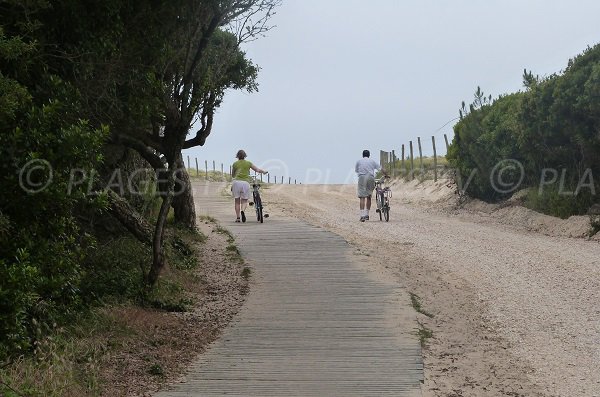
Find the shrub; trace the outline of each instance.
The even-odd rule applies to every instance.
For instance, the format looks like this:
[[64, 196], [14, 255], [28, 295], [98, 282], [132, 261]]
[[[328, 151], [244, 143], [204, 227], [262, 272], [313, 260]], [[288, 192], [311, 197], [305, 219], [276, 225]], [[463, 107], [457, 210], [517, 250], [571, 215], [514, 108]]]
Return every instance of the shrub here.
[[[79, 283], [81, 276], [80, 262], [93, 239], [81, 232], [73, 215], [74, 208], [87, 200], [82, 185], [69, 192], [69, 179], [73, 168], [92, 168], [100, 161], [99, 150], [107, 133], [107, 129], [97, 129], [77, 117], [78, 94], [70, 85], [36, 65], [36, 47], [17, 38], [6, 38], [0, 28], [0, 63], [3, 67], [0, 76], [0, 86], [11, 88], [0, 92], [0, 144], [0, 185], [4, 194], [0, 195], [1, 220], [0, 227], [0, 360], [11, 352], [22, 352], [50, 328], [76, 314], [80, 303]], [[28, 165], [41, 167], [23, 172]], [[29, 68], [22, 68], [22, 64], [29, 64]]]
[[575, 195], [558, 195], [559, 188], [553, 187], [539, 196], [530, 196], [528, 202], [531, 207], [543, 212], [563, 217], [575, 214], [582, 214], [594, 203], [600, 201], [593, 191], [600, 192], [600, 134], [600, 59], [600, 45], [596, 45], [570, 61], [564, 73], [541, 79], [525, 71], [524, 80], [526, 91], [500, 97], [496, 101], [487, 100], [478, 88], [474, 102], [467, 110], [463, 104], [460, 121], [454, 127], [455, 137], [448, 153], [448, 159], [457, 170], [462, 182], [466, 180], [476, 171], [466, 190], [471, 196], [489, 201], [504, 199], [509, 193], [499, 192], [490, 182], [490, 171], [500, 160], [517, 159], [523, 166], [524, 176], [520, 171], [503, 174], [503, 182], [515, 184], [523, 176], [521, 188], [537, 186], [540, 182], [543, 170], [550, 168], [570, 177], [562, 182], [568, 186], [577, 186], [578, 180], [588, 172], [597, 177], [593, 182], [594, 189], [588, 188]]

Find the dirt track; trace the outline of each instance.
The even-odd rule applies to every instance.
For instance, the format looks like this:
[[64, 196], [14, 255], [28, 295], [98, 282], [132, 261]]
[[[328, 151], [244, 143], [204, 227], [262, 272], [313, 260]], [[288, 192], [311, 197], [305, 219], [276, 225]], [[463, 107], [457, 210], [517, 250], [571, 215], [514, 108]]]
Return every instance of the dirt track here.
[[340, 234], [355, 246], [358, 255], [363, 255], [365, 263], [388, 275], [422, 298], [424, 309], [433, 314], [434, 318], [421, 316], [420, 321], [434, 333], [424, 353], [426, 368], [425, 396], [600, 396], [600, 245], [597, 241], [547, 236], [513, 225], [503, 219], [460, 211], [451, 215], [452, 194], [441, 183], [435, 189], [440, 194], [437, 201], [421, 193], [407, 190], [406, 186], [396, 186], [389, 223], [380, 222], [372, 210], [370, 222], [360, 223], [354, 186], [274, 186], [264, 192], [272, 216], [282, 213], [295, 216]]

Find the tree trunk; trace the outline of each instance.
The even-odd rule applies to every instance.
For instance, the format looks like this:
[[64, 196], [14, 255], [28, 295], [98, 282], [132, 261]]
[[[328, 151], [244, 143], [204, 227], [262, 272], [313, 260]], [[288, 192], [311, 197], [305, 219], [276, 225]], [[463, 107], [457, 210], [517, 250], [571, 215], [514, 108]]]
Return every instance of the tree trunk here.
[[196, 215], [193, 196], [193, 192], [190, 178], [184, 163], [182, 155], [179, 155], [176, 164], [177, 168], [176, 173], [175, 193], [172, 202], [172, 206], [174, 210], [174, 218], [176, 223], [189, 229], [196, 230], [197, 225], [196, 220]]
[[152, 245], [152, 226], [123, 198], [111, 190], [107, 191], [110, 205], [109, 212], [130, 232], [140, 241], [148, 245]]
[[163, 192], [162, 197], [162, 202], [156, 223], [152, 240], [153, 260], [147, 279], [148, 284], [150, 287], [155, 285], [166, 263], [164, 244], [165, 224], [173, 200], [176, 168], [176, 164], [172, 163], [169, 167], [167, 174], [168, 181], [166, 185], [166, 191]]

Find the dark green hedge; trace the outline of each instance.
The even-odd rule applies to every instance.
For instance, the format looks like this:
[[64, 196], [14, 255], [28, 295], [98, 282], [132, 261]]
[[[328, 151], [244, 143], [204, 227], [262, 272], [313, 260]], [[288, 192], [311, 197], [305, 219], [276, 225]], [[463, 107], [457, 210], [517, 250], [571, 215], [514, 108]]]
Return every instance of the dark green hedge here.
[[533, 187], [538, 197], [529, 196], [532, 205], [543, 212], [564, 217], [569, 215], [585, 213], [592, 204], [599, 201], [600, 187], [600, 45], [596, 45], [570, 61], [564, 72], [541, 79], [526, 71], [524, 75], [525, 91], [503, 96], [493, 101], [487, 98], [478, 90], [475, 101], [468, 109], [463, 105], [460, 121], [454, 127], [455, 137], [448, 154], [449, 161], [457, 169], [458, 179], [465, 191], [472, 196], [488, 201], [496, 201], [506, 198], [520, 188]]

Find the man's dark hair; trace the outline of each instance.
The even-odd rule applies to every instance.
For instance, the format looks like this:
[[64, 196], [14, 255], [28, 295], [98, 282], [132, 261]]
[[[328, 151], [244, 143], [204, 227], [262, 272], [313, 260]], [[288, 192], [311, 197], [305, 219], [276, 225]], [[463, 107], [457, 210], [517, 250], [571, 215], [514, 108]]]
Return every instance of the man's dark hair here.
[[368, 150], [363, 150], [362, 154], [363, 156], [364, 157], [368, 157], [366, 158], [370, 157], [370, 151]]

